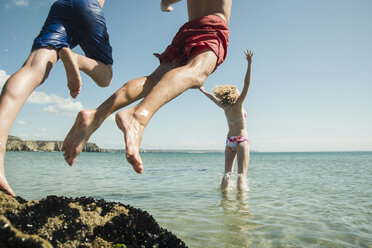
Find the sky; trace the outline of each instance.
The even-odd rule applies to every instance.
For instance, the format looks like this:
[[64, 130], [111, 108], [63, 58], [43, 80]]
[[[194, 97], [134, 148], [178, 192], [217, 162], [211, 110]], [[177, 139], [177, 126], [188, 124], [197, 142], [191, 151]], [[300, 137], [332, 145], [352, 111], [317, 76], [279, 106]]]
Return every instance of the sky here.
[[[252, 68], [252, 82], [244, 106], [247, 113], [247, 129], [251, 150], [263, 152], [341, 151], [372, 151], [372, 0], [312, 0], [234, 0], [230, 22], [230, 36], [227, 59], [207, 80], [204, 85], [210, 92], [216, 84], [235, 84], [241, 91], [247, 66], [243, 51], [249, 49], [254, 52]], [[83, 74], [83, 88], [77, 99], [71, 99], [66, 84], [66, 76], [61, 62], [57, 62], [47, 80], [30, 97], [20, 112], [9, 134], [28, 140], [63, 140], [70, 129], [79, 110], [96, 108], [126, 82], [132, 79], [148, 75], [160, 64], [153, 53], [162, 53], [182, 24], [187, 21], [187, 9], [185, 0], [174, 5], [174, 11], [170, 13], [161, 13], [158, 0], [127, 1], [123, 0], [106, 0], [104, 11], [114, 58], [114, 75], [111, 85], [106, 88], [100, 88], [88, 77]], [[223, 150], [228, 129], [223, 111], [197, 90], [189, 90], [170, 102], [158, 111], [145, 129], [141, 149], [194, 149]], [[0, 0], [0, 88], [5, 83], [7, 78], [18, 70], [29, 55], [33, 40], [39, 34], [53, 0]], [[110, 116], [89, 140], [102, 148], [124, 149], [123, 135]], [[78, 47], [73, 51], [82, 54], [82, 50]]]

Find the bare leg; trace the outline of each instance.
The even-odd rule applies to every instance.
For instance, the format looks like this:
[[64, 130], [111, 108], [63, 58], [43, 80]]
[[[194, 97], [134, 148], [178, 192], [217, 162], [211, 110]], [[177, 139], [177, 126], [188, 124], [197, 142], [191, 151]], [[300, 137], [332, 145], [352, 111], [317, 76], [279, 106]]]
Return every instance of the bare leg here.
[[98, 86], [102, 87], [106, 87], [110, 85], [113, 76], [113, 72], [112, 65], [108, 64], [108, 65], [105, 64], [100, 61], [89, 58], [75, 53], [73, 53], [77, 58], [78, 63], [80, 70], [81, 70], [92, 78]]
[[[140, 158], [139, 151], [143, 131], [147, 124], [158, 109], [188, 89], [201, 87], [206, 79], [213, 71], [215, 67], [217, 59], [216, 55], [211, 51], [206, 51], [194, 57], [184, 66], [173, 69], [166, 73], [155, 86], [151, 91], [138, 105], [131, 109], [120, 111], [117, 115], [117, 122], [122, 123], [119, 127], [124, 133], [127, 151], [127, 160], [136, 169], [142, 168], [142, 162]], [[137, 128], [125, 128], [130, 126], [134, 126]]]
[[233, 172], [236, 155], [236, 152], [235, 152], [231, 150], [226, 146], [225, 149], [225, 170], [224, 175], [221, 182], [221, 190], [226, 190], [229, 186], [229, 185], [231, 178], [232, 172]]
[[81, 90], [82, 82], [79, 70], [79, 68], [76, 56], [73, 56], [72, 52], [69, 48], [65, 47], [60, 50], [59, 53], [62, 62], [63, 62], [66, 73], [67, 80], [67, 84], [70, 91], [70, 94], [72, 98], [76, 98], [80, 92]]
[[70, 93], [71, 97], [76, 98], [80, 92], [82, 86], [82, 82], [79, 70], [82, 70], [94, 80], [98, 86], [102, 87], [106, 87], [110, 84], [113, 74], [111, 65], [107, 65], [99, 61], [80, 55], [76, 53], [72, 52], [70, 48], [64, 47], [58, 53], [64, 65], [66, 72], [68, 88], [70, 89]]
[[26, 100], [36, 87], [42, 83], [48, 76], [51, 69], [57, 60], [57, 53], [54, 49], [42, 48], [32, 52], [21, 69], [16, 72], [9, 78], [4, 86], [0, 99], [0, 187], [6, 190], [13, 196], [15, 195], [13, 191], [9, 185], [5, 176], [4, 160], [8, 136], [11, 128], [18, 113]]
[[249, 147], [248, 142], [241, 142], [237, 147], [238, 168], [238, 172], [237, 189], [240, 190], [249, 190], [247, 183], [247, 179], [246, 178], [249, 161]]
[[126, 157], [128, 162], [133, 166], [134, 170], [138, 173], [142, 173], [143, 169], [142, 160], [139, 155], [139, 151], [140, 143], [142, 139], [142, 135], [144, 127], [137, 122], [133, 117], [134, 115], [133, 110], [122, 110], [116, 114], [116, 122], [119, 129], [123, 131], [126, 145]]
[[62, 149], [64, 152], [64, 156], [66, 161], [69, 165], [73, 164], [94, 131], [102, 124], [104, 120], [114, 112], [130, 104], [139, 99], [143, 98], [154, 86], [166, 72], [173, 68], [165, 65], [160, 65], [154, 72], [154, 73], [147, 77], [143, 77], [129, 81], [126, 83], [108, 99], [96, 109], [90, 110], [82, 110], [78, 115], [73, 126], [67, 135], [63, 143]]

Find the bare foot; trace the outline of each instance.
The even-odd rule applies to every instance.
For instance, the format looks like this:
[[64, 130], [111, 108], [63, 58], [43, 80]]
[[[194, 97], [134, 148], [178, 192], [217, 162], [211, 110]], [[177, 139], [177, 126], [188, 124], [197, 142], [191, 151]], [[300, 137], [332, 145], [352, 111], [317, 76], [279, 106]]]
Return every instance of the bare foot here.
[[143, 169], [142, 159], [139, 154], [139, 149], [142, 137], [144, 127], [134, 118], [133, 111], [125, 109], [117, 113], [115, 117], [116, 123], [119, 129], [123, 130], [126, 146], [126, 157], [128, 162], [133, 166], [134, 170], [138, 173], [142, 173]]
[[2, 144], [6, 144], [6, 141], [3, 141], [1, 138], [0, 141], [0, 188], [1, 188], [8, 192], [11, 196], [15, 197], [15, 194], [11, 188], [5, 176], [4, 160], [5, 154], [6, 147]]
[[225, 172], [221, 182], [221, 189], [222, 191], [226, 191], [228, 188], [230, 184], [232, 173], [233, 172], [227, 172], [226, 174]]
[[246, 177], [246, 176], [241, 173], [238, 174], [237, 185], [237, 190], [240, 191], [249, 191], [248, 182], [246, 181], [248, 181]]
[[4, 173], [2, 172], [0, 172], [0, 188], [1, 188], [8, 192], [11, 196], [15, 197], [15, 194], [8, 183]]
[[81, 78], [78, 64], [77, 59], [77, 55], [72, 52], [70, 48], [64, 47], [59, 52], [59, 56], [64, 65], [66, 73], [67, 79], [67, 83], [68, 87], [70, 90], [70, 94], [72, 98], [76, 98], [79, 94], [81, 90], [82, 82]]
[[71, 166], [75, 161], [77, 157], [81, 152], [84, 146], [87, 142], [92, 133], [99, 127], [95, 125], [94, 126], [93, 122], [96, 110], [83, 110], [78, 113], [74, 124], [64, 140], [61, 150], [64, 151], [64, 157], [67, 163]]
[[163, 2], [161, 2], [161, 11], [166, 12], [171, 12], [174, 8], [172, 6], [163, 4]]

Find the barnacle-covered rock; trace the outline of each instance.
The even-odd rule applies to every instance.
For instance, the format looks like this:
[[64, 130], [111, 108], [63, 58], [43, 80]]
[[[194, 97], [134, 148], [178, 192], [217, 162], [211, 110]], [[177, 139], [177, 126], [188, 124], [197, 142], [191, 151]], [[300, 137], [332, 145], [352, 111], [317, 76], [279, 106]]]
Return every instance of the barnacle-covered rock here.
[[152, 216], [146, 212], [128, 205], [103, 200], [99, 200], [89, 197], [70, 198], [66, 197], [49, 196], [39, 201], [27, 201], [20, 197], [14, 198], [0, 190], [0, 247], [22, 247], [29, 248], [59, 247], [63, 248], [94, 247], [145, 247], [186, 247], [183, 241], [178, 238], [169, 231], [160, 227]]

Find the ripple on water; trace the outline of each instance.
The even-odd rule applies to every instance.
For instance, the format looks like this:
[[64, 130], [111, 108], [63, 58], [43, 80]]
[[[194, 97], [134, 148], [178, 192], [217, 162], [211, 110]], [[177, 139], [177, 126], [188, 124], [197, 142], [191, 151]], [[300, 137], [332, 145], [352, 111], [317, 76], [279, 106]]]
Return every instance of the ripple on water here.
[[252, 153], [248, 173], [250, 191], [240, 194], [233, 186], [227, 194], [221, 194], [219, 187], [224, 164], [224, 154], [142, 154], [146, 169], [142, 175], [135, 173], [130, 165], [126, 163], [123, 154], [85, 153], [80, 155], [75, 165], [71, 167], [67, 166], [61, 153], [8, 152], [6, 158], [7, 177], [16, 193], [29, 200], [43, 198], [48, 195], [82, 196], [87, 195], [112, 201], [118, 201], [143, 209], [152, 214], [159, 224], [184, 240], [189, 247], [238, 247], [279, 247], [372, 247], [372, 198], [372, 153]]

